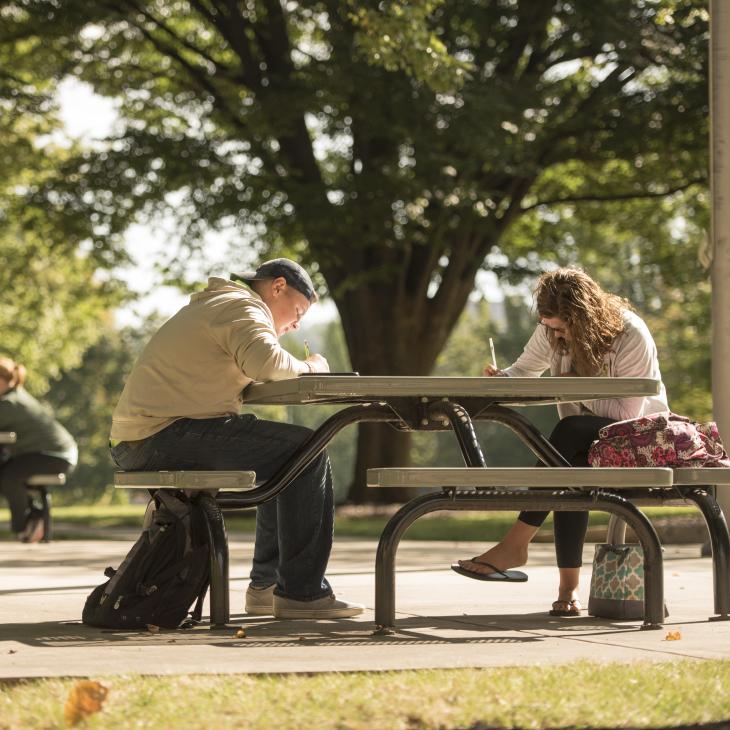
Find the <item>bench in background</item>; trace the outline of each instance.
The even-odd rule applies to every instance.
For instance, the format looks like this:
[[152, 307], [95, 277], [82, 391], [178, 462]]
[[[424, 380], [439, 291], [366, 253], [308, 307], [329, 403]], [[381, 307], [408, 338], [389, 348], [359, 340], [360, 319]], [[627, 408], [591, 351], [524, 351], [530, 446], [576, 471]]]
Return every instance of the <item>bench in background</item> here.
[[49, 490], [53, 487], [62, 486], [66, 484], [66, 475], [62, 473], [54, 474], [37, 474], [28, 478], [25, 485], [28, 492], [33, 496], [37, 496], [39, 500], [44, 530], [43, 542], [47, 543], [51, 541], [52, 537], [51, 494]]

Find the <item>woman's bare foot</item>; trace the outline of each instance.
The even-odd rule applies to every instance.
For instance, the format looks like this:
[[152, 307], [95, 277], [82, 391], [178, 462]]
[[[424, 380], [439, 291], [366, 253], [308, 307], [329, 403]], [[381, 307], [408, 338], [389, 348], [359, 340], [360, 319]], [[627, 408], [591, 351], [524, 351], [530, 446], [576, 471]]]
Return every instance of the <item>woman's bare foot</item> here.
[[580, 616], [582, 611], [582, 605], [579, 598], [577, 589], [566, 589], [560, 588], [558, 598], [554, 603], [549, 613], [553, 616]]
[[521, 546], [508, 546], [503, 543], [499, 543], [488, 551], [472, 559], [458, 560], [459, 565], [466, 569], [477, 573], [486, 574], [493, 573], [495, 569], [502, 571], [524, 565], [527, 561], [528, 553], [527, 545]]
[[581, 616], [582, 606], [579, 599], [578, 588], [580, 573], [580, 568], [560, 568], [560, 582], [558, 594], [558, 598], [552, 605], [550, 615], [557, 616]]
[[518, 520], [510, 529], [501, 542], [482, 554], [472, 559], [458, 561], [459, 565], [467, 570], [483, 574], [493, 573], [495, 568], [500, 571], [521, 566], [527, 562], [529, 544], [536, 533], [538, 528]]

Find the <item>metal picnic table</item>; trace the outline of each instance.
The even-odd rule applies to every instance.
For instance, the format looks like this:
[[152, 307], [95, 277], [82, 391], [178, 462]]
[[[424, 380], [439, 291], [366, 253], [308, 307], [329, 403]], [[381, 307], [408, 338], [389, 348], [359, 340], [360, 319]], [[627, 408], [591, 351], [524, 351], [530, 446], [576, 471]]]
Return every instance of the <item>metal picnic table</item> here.
[[[563, 377], [528, 378], [409, 376], [359, 376], [355, 374], [317, 374], [267, 383], [252, 383], [242, 394], [246, 406], [281, 404], [289, 405], [332, 404], [346, 406], [325, 420], [270, 480], [245, 492], [219, 492], [215, 501], [224, 509], [250, 508], [274, 498], [290, 484], [345, 426], [360, 422], [382, 422], [401, 430], [453, 430], [467, 467], [487, 468], [473, 425], [474, 420], [496, 421], [511, 429], [548, 467], [571, 467], [527, 417], [514, 410], [514, 406], [590, 401], [596, 399], [644, 396], [659, 393], [659, 380], [641, 378]], [[529, 503], [532, 509], [588, 511], [597, 508], [617, 515], [632, 527], [645, 551], [645, 628], [659, 628], [664, 616], [661, 544], [651, 523], [628, 499], [610, 492], [564, 489], [536, 493]], [[447, 490], [412, 499], [385, 528], [376, 567], [376, 623], [392, 623], [393, 570], [395, 551], [402, 532], [416, 518], [428, 512], [443, 509], [522, 509], [529, 498], [525, 492], [482, 490], [475, 492]], [[227, 580], [211, 582], [211, 602], [221, 605], [229, 603], [218, 592], [228, 589]], [[222, 551], [220, 540], [226, 541], [223, 527], [216, 550]]]

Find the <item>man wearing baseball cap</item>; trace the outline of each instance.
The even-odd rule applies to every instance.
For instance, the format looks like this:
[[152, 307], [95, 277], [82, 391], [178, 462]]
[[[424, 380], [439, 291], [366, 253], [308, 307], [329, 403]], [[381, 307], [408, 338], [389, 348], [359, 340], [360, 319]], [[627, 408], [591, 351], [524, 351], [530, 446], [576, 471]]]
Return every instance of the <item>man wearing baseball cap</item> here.
[[[239, 414], [242, 390], [253, 381], [271, 381], [295, 377], [306, 372], [329, 372], [327, 359], [315, 353], [300, 361], [280, 346], [279, 337], [296, 328], [317, 296], [309, 274], [296, 262], [281, 257], [262, 264], [254, 271], [209, 280], [206, 289], [192, 295], [190, 301], [155, 333], [133, 367], [113, 415], [111, 439], [113, 461], [123, 470], [255, 470], [258, 480], [268, 480], [312, 433], [302, 426], [257, 419], [253, 414]], [[311, 619], [353, 617], [363, 612], [363, 606], [336, 599], [325, 575], [332, 543], [334, 507], [331, 467], [324, 451], [276, 499], [257, 507], [256, 540], [250, 584], [245, 597], [248, 614]]]

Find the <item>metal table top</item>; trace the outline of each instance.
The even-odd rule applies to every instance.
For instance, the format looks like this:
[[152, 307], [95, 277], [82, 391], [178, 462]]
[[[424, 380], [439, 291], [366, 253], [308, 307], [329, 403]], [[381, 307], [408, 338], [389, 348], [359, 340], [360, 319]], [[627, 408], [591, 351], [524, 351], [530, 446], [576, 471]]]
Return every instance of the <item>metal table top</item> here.
[[393, 398], [421, 398], [436, 399], [481, 398], [505, 405], [524, 405], [575, 402], [606, 398], [633, 397], [659, 394], [660, 381], [647, 378], [571, 377], [543, 377], [537, 378], [501, 377], [384, 376], [332, 375], [318, 374], [267, 383], [253, 383], [243, 391], [244, 404], [280, 404], [291, 405], [313, 403], [362, 403], [384, 401]]

